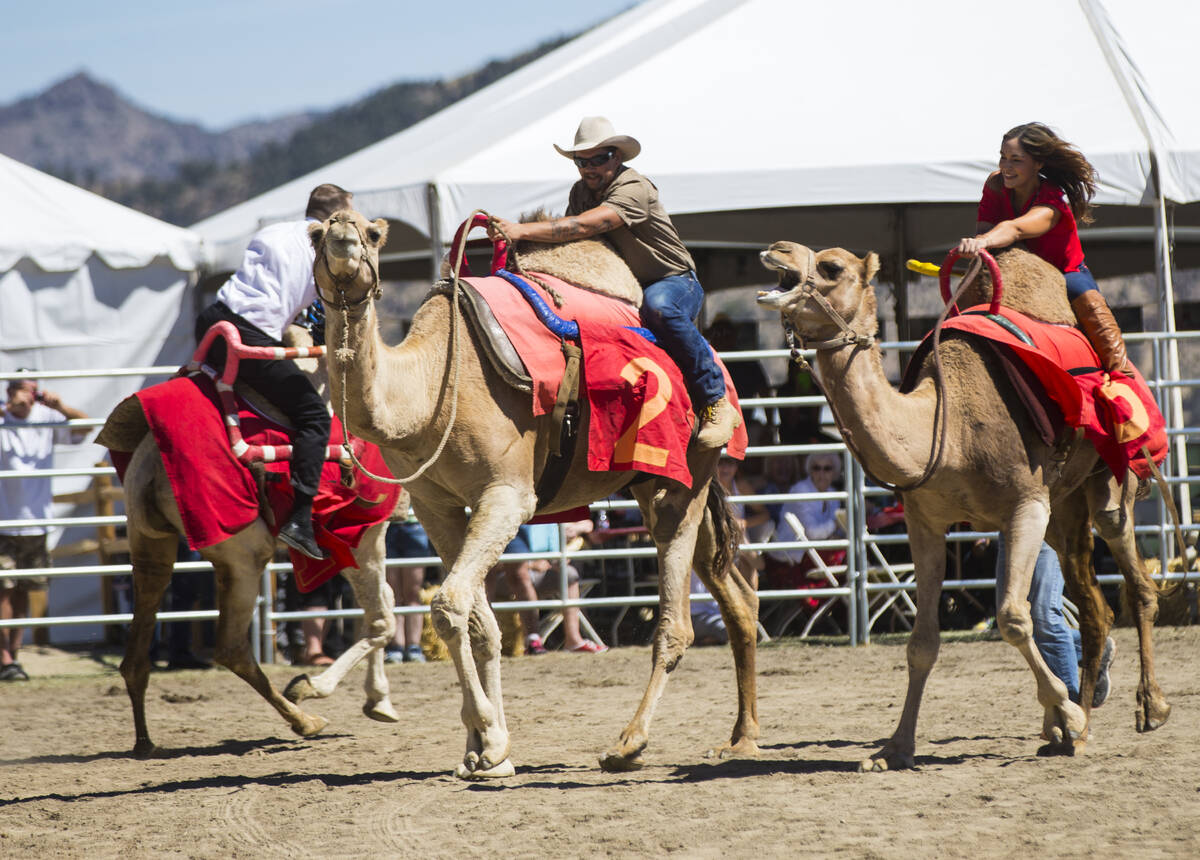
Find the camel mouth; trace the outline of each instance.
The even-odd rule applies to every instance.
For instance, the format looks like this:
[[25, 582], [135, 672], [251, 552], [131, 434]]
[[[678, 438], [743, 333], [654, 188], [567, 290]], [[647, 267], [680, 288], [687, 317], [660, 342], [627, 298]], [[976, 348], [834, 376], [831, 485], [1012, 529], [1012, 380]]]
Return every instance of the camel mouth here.
[[778, 272], [778, 285], [772, 289], [758, 291], [757, 300], [760, 304], [771, 306], [777, 305], [784, 296], [800, 284], [800, 275], [788, 262], [775, 255], [768, 249], [760, 253], [760, 260], [766, 269]]

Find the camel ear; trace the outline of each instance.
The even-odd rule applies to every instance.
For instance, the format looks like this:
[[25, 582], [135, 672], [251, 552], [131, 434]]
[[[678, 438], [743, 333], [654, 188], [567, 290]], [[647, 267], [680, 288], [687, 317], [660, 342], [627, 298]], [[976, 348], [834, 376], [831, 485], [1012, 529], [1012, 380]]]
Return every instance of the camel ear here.
[[874, 252], [869, 252], [864, 261], [864, 274], [863, 281], [864, 285], [869, 284], [876, 276], [880, 268], [880, 261], [878, 255]]
[[378, 247], [382, 247], [386, 242], [388, 231], [388, 223], [386, 219], [380, 218], [372, 222], [367, 230], [367, 236], [369, 240], [375, 243]]
[[310, 240], [314, 248], [318, 248], [324, 238], [326, 230], [325, 226], [323, 222], [313, 222], [308, 225], [307, 230]]

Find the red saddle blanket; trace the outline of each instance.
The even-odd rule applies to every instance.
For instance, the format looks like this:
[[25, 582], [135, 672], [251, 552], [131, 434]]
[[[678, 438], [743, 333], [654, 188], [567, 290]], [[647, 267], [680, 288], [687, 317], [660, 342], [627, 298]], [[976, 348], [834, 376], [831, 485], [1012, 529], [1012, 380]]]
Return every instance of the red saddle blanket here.
[[[1084, 334], [1073, 327], [1044, 323], [1002, 306], [999, 320], [990, 315], [988, 305], [979, 305], [944, 321], [944, 330], [969, 332], [1005, 346], [1025, 363], [1060, 409], [1067, 425], [1081, 429], [1120, 482], [1129, 468], [1142, 479], [1151, 473], [1141, 449], [1146, 446], [1155, 464], [1161, 463], [1167, 452], [1165, 421], [1144, 379], [1132, 364], [1130, 373], [1105, 373], [1099, 366], [1099, 358]], [[910, 366], [915, 367], [923, 351], [917, 352]], [[932, 341], [927, 335], [923, 348]]]
[[[526, 279], [560, 317], [578, 322], [583, 353], [583, 377], [591, 413], [588, 441], [588, 467], [593, 471], [642, 471], [675, 479], [690, 487], [692, 482], [685, 457], [695, 417], [682, 373], [662, 349], [628, 327], [642, 326], [637, 310], [626, 303], [582, 289], [548, 275], [536, 274], [536, 278], [552, 287], [564, 300], [560, 308], [538, 283]], [[566, 362], [558, 337], [546, 328], [517, 288], [498, 276], [464, 278], [479, 292], [511, 340], [533, 380], [533, 415], [543, 415], [553, 410]], [[729, 455], [743, 459], [748, 440], [743, 421], [726, 448]], [[739, 409], [737, 396], [726, 368], [718, 357], [730, 402]]]
[[[135, 393], [158, 445], [179, 508], [189, 547], [199, 549], [224, 541], [251, 524], [259, 515], [257, 490], [250, 472], [232, 453], [215, 387], [205, 374], [178, 377]], [[328, 461], [323, 468], [319, 492], [313, 503], [314, 529], [318, 544], [328, 550], [331, 557], [320, 562], [289, 549], [298, 588], [308, 593], [342, 569], [358, 567], [353, 554], [367, 528], [389, 518], [399, 497], [400, 486], [376, 481], [356, 470], [354, 488], [343, 485], [339, 464]], [[283, 445], [291, 443], [287, 430], [259, 413], [239, 398], [239, 419], [245, 440], [250, 444]], [[268, 462], [268, 498], [275, 516], [277, 532], [292, 506], [289, 462]], [[391, 477], [377, 446], [354, 439], [356, 456], [370, 472]], [[122, 481], [131, 455], [113, 450], [110, 455]], [[330, 444], [345, 444], [340, 422], [333, 416]]]

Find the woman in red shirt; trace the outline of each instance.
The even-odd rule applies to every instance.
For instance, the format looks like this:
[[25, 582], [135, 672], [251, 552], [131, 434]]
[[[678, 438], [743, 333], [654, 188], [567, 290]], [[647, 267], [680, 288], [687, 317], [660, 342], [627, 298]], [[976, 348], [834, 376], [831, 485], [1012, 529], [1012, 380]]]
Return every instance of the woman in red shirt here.
[[1014, 127], [1003, 136], [998, 170], [987, 178], [978, 210], [977, 236], [960, 240], [959, 253], [969, 257], [986, 248], [1001, 248], [1022, 240], [1028, 249], [1064, 272], [1068, 296], [1077, 319], [1098, 354], [1106, 370], [1113, 371], [1127, 367], [1126, 352], [1120, 329], [1085, 263], [1075, 222], [1091, 223], [1091, 200], [1096, 191], [1095, 170], [1081, 153], [1043, 124], [1034, 122]]

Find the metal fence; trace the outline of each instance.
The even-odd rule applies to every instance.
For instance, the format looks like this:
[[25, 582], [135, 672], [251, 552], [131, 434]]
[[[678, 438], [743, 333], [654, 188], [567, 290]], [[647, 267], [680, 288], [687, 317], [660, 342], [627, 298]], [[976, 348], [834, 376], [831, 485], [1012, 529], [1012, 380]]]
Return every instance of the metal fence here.
[[[890, 494], [869, 484], [862, 470], [840, 443], [759, 446], [748, 449], [746, 458], [833, 451], [845, 458], [844, 489], [821, 494], [732, 495], [730, 502], [767, 503], [817, 499], [835, 500], [846, 509], [847, 537], [824, 541], [798, 540], [742, 544], [745, 551], [835, 549], [846, 551], [844, 570], [839, 566], [838, 585], [815, 589], [758, 591], [764, 610], [776, 602], [804, 599], [835, 600], [845, 604], [845, 638], [852, 644], [867, 643], [878, 620], [894, 608], [903, 614], [905, 595], [914, 589], [909, 566], [884, 561], [881, 547], [907, 544], [907, 534], [872, 534], [865, 526], [869, 501]], [[654, 547], [568, 550], [560, 532], [559, 598], [524, 602], [510, 601], [494, 603], [496, 610], [558, 610], [577, 605], [581, 610], [620, 609], [657, 605], [657, 593], [638, 594], [631, 584], [628, 594], [567, 599], [567, 564], [655, 558]], [[277, 609], [272, 573], [291, 570], [289, 563], [270, 564], [263, 572], [258, 608], [251, 630], [257, 658], [267, 663], [273, 660], [278, 624], [308, 618], [354, 618], [363, 615], [360, 609], [333, 609], [316, 612], [287, 612]], [[1129, 334], [1126, 338], [1130, 343], [1151, 342], [1154, 372], [1145, 376], [1162, 406], [1168, 406], [1168, 392], [1200, 386], [1200, 378], [1167, 379], [1163, 374], [1170, 340], [1200, 340], [1200, 332], [1185, 332], [1170, 336], [1161, 333]], [[1200, 477], [1187, 474], [1185, 444], [1194, 440], [1200, 428], [1184, 426], [1177, 410], [1164, 408], [1172, 450], [1163, 471], [1169, 485], [1190, 497]], [[131, 613], [113, 612], [0, 621], [0, 628], [129, 624]], [[4, 572], [7, 577], [47, 577], [52, 580], [69, 577], [106, 577], [130, 574], [130, 564], [87, 564]], [[1158, 518], [1137, 527], [1137, 535], [1154, 539], [1163, 572], [1176, 550], [1172, 527], [1165, 506], [1155, 490]], [[53, 529], [83, 527], [124, 527], [124, 515], [54, 517], [43, 520], [0, 521], [0, 531], [19, 526], [40, 525]], [[177, 368], [155, 367], [37, 373], [41, 379], [117, 376], [170, 376]], [[822, 396], [747, 398], [741, 400], [744, 410], [821, 406], [826, 402]], [[54, 478], [114, 476], [112, 467], [99, 467], [45, 470], [39, 474]], [[943, 591], [994, 589], [993, 576], [968, 579], [946, 579]], [[756, 350], [722, 354], [727, 362], [787, 358], [786, 350]], [[216, 609], [158, 613], [161, 622], [216, 619]], [[441, 564], [437, 557], [387, 559], [388, 566], [429, 566]], [[594, 515], [637, 506], [631, 501], [601, 501], [590, 506]], [[952, 542], [973, 542], [996, 534], [963, 530], [948, 535]], [[1195, 534], [1200, 526], [1190, 522], [1190, 504], [1183, 504], [1185, 534]], [[211, 570], [208, 562], [179, 562], [175, 570]], [[103, 426], [103, 417], [69, 422], [70, 426], [92, 428]], [[913, 350], [915, 342], [881, 343], [883, 350]], [[502, 555], [501, 561], [519, 561], [547, 557], [533, 554]], [[397, 607], [397, 615], [426, 612], [428, 607]], [[0, 471], [0, 480], [27, 477], [27, 473]], [[1102, 585], [1120, 582], [1120, 575], [1100, 576]], [[1181, 579], [1187, 574], [1163, 574], [1158, 579]], [[18, 373], [0, 374], [0, 380], [18, 377]], [[692, 600], [712, 600], [709, 595], [693, 595]]]

